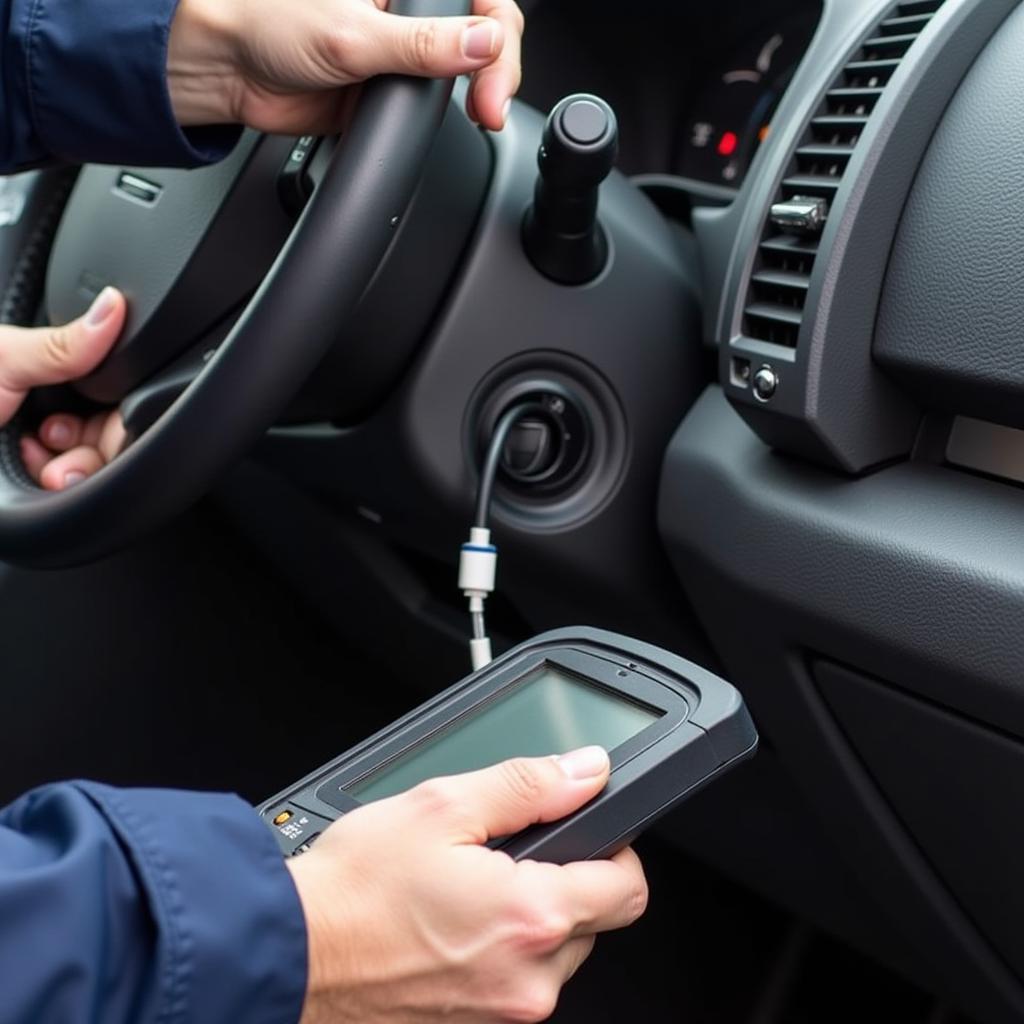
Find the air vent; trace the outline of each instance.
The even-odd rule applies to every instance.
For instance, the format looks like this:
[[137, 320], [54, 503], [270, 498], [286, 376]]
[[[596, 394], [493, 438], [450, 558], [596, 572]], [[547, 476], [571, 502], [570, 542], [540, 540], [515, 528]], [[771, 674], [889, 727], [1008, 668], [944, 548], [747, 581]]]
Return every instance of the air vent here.
[[[837, 195], [842, 179], [872, 115], [902, 59], [945, 0], [905, 0], [894, 5], [887, 16], [871, 32], [831, 86], [795, 152], [769, 215], [748, 287], [742, 329], [745, 337], [796, 350], [823, 223]], [[806, 221], [794, 217], [794, 209], [808, 211]]]

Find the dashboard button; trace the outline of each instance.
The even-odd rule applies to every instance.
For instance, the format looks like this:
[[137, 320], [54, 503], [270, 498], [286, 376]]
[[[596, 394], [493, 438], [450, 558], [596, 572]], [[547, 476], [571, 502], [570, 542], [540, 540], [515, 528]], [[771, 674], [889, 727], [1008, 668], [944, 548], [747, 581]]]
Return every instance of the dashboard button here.
[[775, 394], [778, 388], [779, 380], [775, 371], [769, 366], [762, 366], [754, 376], [752, 385], [755, 398], [762, 402], [768, 402]]
[[602, 140], [609, 131], [610, 123], [607, 112], [594, 102], [586, 99], [580, 99], [566, 106], [561, 115], [561, 127], [566, 136], [572, 141], [581, 145], [592, 145]]

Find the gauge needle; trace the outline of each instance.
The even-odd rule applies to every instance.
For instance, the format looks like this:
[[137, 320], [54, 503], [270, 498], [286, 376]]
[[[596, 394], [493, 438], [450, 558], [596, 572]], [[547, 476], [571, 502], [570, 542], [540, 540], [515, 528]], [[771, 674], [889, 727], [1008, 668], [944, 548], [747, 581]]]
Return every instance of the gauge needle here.
[[775, 54], [784, 43], [784, 37], [780, 34], [775, 34], [763, 47], [758, 57], [756, 64], [758, 71], [762, 74], [766, 74], [770, 71]]
[[755, 84], [759, 84], [762, 79], [762, 74], [755, 70], [734, 70], [725, 74], [722, 79], [725, 84], [730, 85], [740, 82], [747, 82]]

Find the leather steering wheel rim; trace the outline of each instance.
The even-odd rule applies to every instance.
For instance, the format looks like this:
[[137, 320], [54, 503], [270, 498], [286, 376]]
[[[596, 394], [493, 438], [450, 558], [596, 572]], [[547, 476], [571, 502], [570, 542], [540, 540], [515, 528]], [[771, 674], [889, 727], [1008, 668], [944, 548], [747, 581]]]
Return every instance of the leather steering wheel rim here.
[[[453, 83], [390, 75], [369, 81], [364, 87], [354, 118], [324, 177], [264, 281], [217, 352], [194, 382], [143, 435], [96, 475], [66, 491], [50, 492], [28, 487], [0, 459], [0, 559], [32, 567], [60, 567], [95, 560], [127, 544], [204, 495], [221, 472], [269, 428], [330, 348], [340, 323], [351, 313], [378, 267], [411, 200], [450, 99]], [[466, 13], [466, 0], [430, 0], [393, 0], [391, 11], [411, 17]]]

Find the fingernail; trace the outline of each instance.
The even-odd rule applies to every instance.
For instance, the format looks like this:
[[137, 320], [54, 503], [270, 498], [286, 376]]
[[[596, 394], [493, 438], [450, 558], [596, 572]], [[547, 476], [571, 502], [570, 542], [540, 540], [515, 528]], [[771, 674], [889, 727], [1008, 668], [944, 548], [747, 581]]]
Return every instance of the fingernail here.
[[511, 98], [508, 98], [502, 108], [502, 123], [503, 125], [507, 123], [510, 114], [512, 103]]
[[108, 286], [95, 299], [87, 314], [86, 323], [89, 327], [97, 327], [103, 324], [113, 312], [116, 304], [116, 290]]
[[48, 431], [48, 440], [51, 445], [59, 447], [63, 447], [69, 444], [72, 438], [71, 429], [67, 424], [61, 421], [57, 421], [51, 425]]
[[597, 777], [605, 773], [609, 766], [609, 756], [605, 749], [599, 746], [589, 746], [568, 753], [557, 758], [557, 762], [564, 773], [569, 779], [580, 781]]
[[463, 32], [462, 41], [462, 50], [465, 57], [474, 60], [489, 58], [494, 53], [496, 32], [493, 23], [483, 22], [468, 28]]
[[80, 483], [86, 479], [86, 474], [80, 471], [70, 471], [65, 474], [63, 484], [65, 488], [70, 488]]

